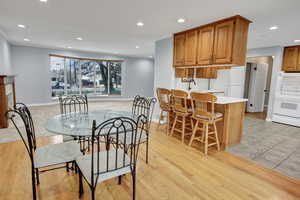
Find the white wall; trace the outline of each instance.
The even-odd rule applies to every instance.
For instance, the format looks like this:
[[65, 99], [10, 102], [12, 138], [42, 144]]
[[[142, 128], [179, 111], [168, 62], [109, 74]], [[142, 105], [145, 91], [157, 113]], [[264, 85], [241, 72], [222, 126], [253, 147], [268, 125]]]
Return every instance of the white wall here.
[[6, 39], [4, 35], [4, 34], [1, 33], [1, 30], [0, 32], [0, 74], [4, 75], [11, 74], [11, 62], [10, 49], [10, 45]]
[[[175, 84], [175, 78], [174, 71], [172, 66], [173, 60], [173, 40], [169, 38], [165, 38], [167, 39], [160, 40], [155, 42], [155, 46], [154, 77], [154, 93], [156, 97], [156, 88], [173, 88]], [[154, 121], [157, 121], [159, 118], [159, 111], [160, 111], [158, 103], [157, 102], [153, 115]]]
[[166, 88], [173, 88], [174, 86], [174, 81], [175, 79], [173, 67], [173, 41], [171, 38], [167, 38], [162, 40], [156, 41], [155, 46], [155, 53], [154, 74], [154, 89], [159, 88], [157, 87]]
[[152, 59], [132, 58], [127, 58], [125, 63], [124, 64], [125, 73], [124, 76], [124, 81], [122, 82], [123, 86], [123, 92], [122, 94], [126, 97], [133, 97], [138, 94], [145, 96], [151, 97], [155, 94], [153, 94], [154, 72], [154, 62]]
[[253, 49], [249, 49], [247, 53], [247, 56], [248, 58], [252, 57], [269, 56], [274, 56], [273, 61], [272, 75], [270, 89], [269, 100], [268, 105], [267, 120], [270, 121], [272, 120], [273, 107], [275, 95], [277, 78], [281, 69], [282, 60], [283, 52], [283, 47], [277, 46], [275, 47], [261, 48]]
[[12, 65], [12, 70], [15, 75], [16, 73], [16, 91], [17, 101], [23, 102], [27, 104], [44, 104], [53, 102], [51, 95], [51, 79], [49, 54], [55, 54], [68, 56], [92, 58], [105, 59], [121, 59], [125, 61], [122, 65], [122, 98], [130, 98], [138, 94], [145, 96], [153, 96], [153, 77], [154, 73], [153, 60], [144, 58], [138, 58], [118, 57], [114, 55], [95, 53], [76, 51], [67, 51], [51, 49], [31, 47], [19, 46], [11, 45]]

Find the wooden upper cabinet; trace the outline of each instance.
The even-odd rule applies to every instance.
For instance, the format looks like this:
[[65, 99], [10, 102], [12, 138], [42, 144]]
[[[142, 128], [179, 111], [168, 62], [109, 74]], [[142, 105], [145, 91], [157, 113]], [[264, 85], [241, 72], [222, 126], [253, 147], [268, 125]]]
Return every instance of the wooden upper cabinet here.
[[300, 46], [298, 46], [298, 53], [297, 66], [297, 71], [300, 71]]
[[197, 30], [193, 30], [186, 32], [185, 49], [185, 65], [187, 66], [191, 65], [195, 65], [196, 64], [197, 50]]
[[196, 71], [195, 77], [197, 78], [216, 79], [217, 77], [217, 69], [214, 67], [208, 67], [206, 68], [197, 68]]
[[283, 65], [283, 71], [297, 71], [297, 67], [299, 62], [298, 63], [299, 52], [299, 48], [298, 46], [295, 46], [291, 47], [286, 47], [284, 48]]
[[216, 24], [215, 29], [215, 35], [214, 48], [213, 59], [213, 63], [218, 64], [230, 64], [232, 61], [232, 56], [233, 38], [234, 20], [230, 20], [222, 23]]
[[198, 43], [197, 60], [197, 64], [204, 65], [212, 64], [213, 54], [214, 33], [214, 26], [208, 26], [206, 27], [200, 28], [198, 31]]
[[211, 65], [218, 66], [246, 66], [246, 60], [247, 42], [248, 34], [248, 28], [251, 21], [241, 16], [237, 15], [229, 18], [224, 19], [208, 24], [179, 33], [174, 34], [174, 67], [183, 66], [207, 66]]
[[190, 68], [176, 68], [175, 71], [175, 77], [178, 78], [193, 78], [194, 76], [194, 69]]
[[186, 35], [185, 33], [182, 33], [174, 35], [174, 59], [173, 57], [174, 66], [184, 66], [185, 62], [185, 45]]

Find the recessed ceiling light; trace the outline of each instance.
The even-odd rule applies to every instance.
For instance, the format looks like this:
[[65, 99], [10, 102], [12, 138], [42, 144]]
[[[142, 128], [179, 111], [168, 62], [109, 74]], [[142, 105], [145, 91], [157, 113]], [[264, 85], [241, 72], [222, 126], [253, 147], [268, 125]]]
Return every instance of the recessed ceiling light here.
[[295, 43], [299, 43], [300, 41], [300, 40], [294, 40]]
[[184, 18], [180, 18], [176, 21], [179, 23], [184, 23], [185, 21], [185, 19]]
[[30, 40], [31, 39], [25, 38], [24, 37], [24, 41], [29, 42]]
[[138, 49], [141, 47], [137, 46], [135, 47]]
[[153, 58], [153, 56], [149, 56], [149, 58]]
[[82, 37], [77, 37], [76, 39], [80, 41], [84, 40], [83, 39]]
[[72, 49], [72, 47], [70, 46], [66, 47], [69, 49]]
[[48, 0], [40, 0], [40, 2], [42, 2], [46, 3]]
[[16, 25], [20, 28], [26, 28], [26, 26], [22, 24], [21, 24]]
[[276, 26], [272, 26], [268, 29], [272, 30], [276, 30], [280, 27]]
[[144, 23], [142, 22], [137, 22], [137, 24], [136, 25], [140, 27], [144, 26]]

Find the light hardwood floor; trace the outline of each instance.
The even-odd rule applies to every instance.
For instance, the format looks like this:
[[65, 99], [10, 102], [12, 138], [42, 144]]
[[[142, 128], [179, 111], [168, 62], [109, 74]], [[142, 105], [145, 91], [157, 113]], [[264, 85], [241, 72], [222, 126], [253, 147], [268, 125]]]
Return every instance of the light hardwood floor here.
[[[197, 144], [192, 148], [182, 144], [178, 138], [165, 135], [165, 130], [163, 126], [157, 131], [155, 123], [152, 127], [152, 136], [150, 146], [150, 163], [145, 165], [144, 146], [142, 146], [138, 165], [137, 184], [137, 199], [140, 200], [199, 200], [204, 199], [219, 200], [221, 199], [236, 200], [240, 199], [245, 200], [256, 199], [267, 200], [271, 199], [278, 200], [300, 199], [300, 182], [296, 181], [271, 170], [259, 166], [251, 162], [237, 157], [225, 152], [220, 152], [206, 157], [196, 148]], [[30, 164], [27, 154], [22, 143], [20, 141], [11, 143], [0, 144], [0, 167], [1, 171], [0, 180], [0, 199], [7, 200], [31, 200]], [[46, 200], [62, 199], [67, 200], [71, 200], [78, 199], [78, 176], [72, 173], [67, 174], [64, 169], [42, 173], [40, 177], [41, 184], [37, 187], [39, 199]], [[110, 200], [124, 200], [131, 199], [131, 178], [129, 174], [123, 180], [122, 185], [117, 185], [117, 178], [98, 184], [96, 193], [97, 199]], [[44, 145], [50, 143], [57, 143], [62, 141], [61, 135], [38, 139], [38, 145]], [[83, 199], [89, 199], [90, 192], [85, 182], [85, 193]]]

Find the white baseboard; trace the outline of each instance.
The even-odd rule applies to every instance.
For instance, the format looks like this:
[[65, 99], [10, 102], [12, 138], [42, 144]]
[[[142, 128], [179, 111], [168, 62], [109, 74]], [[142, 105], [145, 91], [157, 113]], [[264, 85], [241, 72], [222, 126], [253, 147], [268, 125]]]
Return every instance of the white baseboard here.
[[91, 98], [90, 97], [89, 102], [103, 102], [108, 101], [112, 102], [125, 101], [131, 101], [135, 98]]
[[41, 106], [45, 106], [58, 104], [58, 102], [48, 102], [50, 103], [46, 103], [34, 104], [27, 104], [28, 107], [32, 107]]

